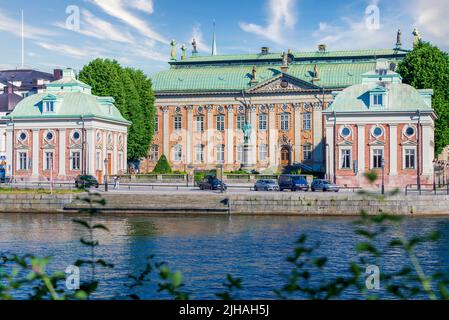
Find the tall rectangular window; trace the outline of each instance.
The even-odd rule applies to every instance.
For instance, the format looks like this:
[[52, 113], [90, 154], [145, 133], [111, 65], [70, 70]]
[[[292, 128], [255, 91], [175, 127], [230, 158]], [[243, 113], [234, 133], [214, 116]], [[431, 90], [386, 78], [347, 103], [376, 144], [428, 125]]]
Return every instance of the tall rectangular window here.
[[381, 94], [374, 94], [373, 97], [373, 106], [382, 106], [383, 104], [383, 95]]
[[200, 144], [201, 145], [195, 145], [195, 159], [197, 163], [203, 163], [204, 161], [204, 145]]
[[267, 114], [259, 114], [259, 130], [264, 131], [268, 130], [267, 129]]
[[303, 161], [307, 161], [312, 160], [312, 146], [310, 145], [303, 145]]
[[19, 160], [18, 165], [18, 170], [27, 170], [28, 168], [28, 164], [27, 153], [25, 152], [19, 152], [18, 156]]
[[243, 147], [242, 145], [238, 145], [236, 148], [236, 159], [238, 163], [242, 163], [243, 161]]
[[220, 163], [224, 163], [224, 156], [225, 150], [225, 146], [221, 144], [220, 144], [218, 145], [217, 146], [217, 162]]
[[303, 130], [311, 130], [311, 113], [304, 113], [302, 114], [303, 118], [302, 120], [303, 124]]
[[157, 162], [159, 159], [159, 146], [157, 145], [152, 145], [150, 151], [150, 160], [154, 162]]
[[290, 115], [288, 113], [284, 113], [280, 115], [280, 129], [283, 131], [288, 131], [289, 129]]
[[43, 169], [47, 171], [54, 169], [53, 164], [53, 152], [45, 152], [44, 155], [44, 167]]
[[182, 145], [178, 145], [180, 144], [176, 145], [175, 144], [174, 151], [174, 161], [177, 162], [181, 162], [182, 160]]
[[341, 169], [351, 169], [351, 150], [349, 149], [342, 149], [341, 152]]
[[81, 156], [80, 152], [76, 151], [71, 153], [71, 170], [80, 170], [81, 166]]
[[383, 149], [373, 149], [373, 167], [374, 169], [378, 169], [382, 168], [383, 153]]
[[45, 104], [45, 112], [54, 112], [54, 101], [46, 101]]
[[158, 132], [159, 130], [159, 117], [157, 114], [155, 117], [155, 132]]
[[177, 131], [181, 130], [182, 128], [182, 117], [180, 116], [175, 116], [174, 119], [174, 130]]
[[238, 115], [237, 116], [237, 129], [239, 130], [243, 130], [243, 127], [245, 123], [245, 115], [241, 114], [240, 114]]
[[225, 116], [223, 115], [217, 115], [216, 118], [216, 127], [218, 131], [224, 131], [225, 129]]
[[259, 145], [259, 161], [267, 161], [268, 153], [267, 149], [267, 145], [266, 144], [263, 144]]
[[204, 130], [204, 116], [196, 116], [196, 132], [203, 132]]
[[415, 169], [415, 149], [405, 149], [405, 169]]

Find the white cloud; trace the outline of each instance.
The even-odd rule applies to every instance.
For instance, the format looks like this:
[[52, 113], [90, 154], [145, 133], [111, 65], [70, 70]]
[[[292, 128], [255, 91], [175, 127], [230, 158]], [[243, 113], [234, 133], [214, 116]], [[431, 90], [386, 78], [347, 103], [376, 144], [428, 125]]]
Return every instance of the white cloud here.
[[[17, 19], [10, 18], [11, 14], [7, 14], [2, 10], [0, 8], [0, 31], [8, 32], [17, 36], [21, 37], [21, 23], [20, 16], [21, 15], [17, 14]], [[53, 36], [57, 34], [52, 31], [41, 28], [34, 27], [25, 23], [24, 24], [24, 37], [30, 39], [41, 39], [49, 36]], [[26, 12], [25, 14], [25, 22], [26, 20]]]
[[283, 44], [285, 41], [285, 32], [293, 29], [296, 23], [295, 8], [296, 0], [268, 0], [267, 9], [268, 13], [267, 24], [266, 26], [257, 25], [257, 24], [241, 22], [240, 25], [241, 29], [246, 32], [255, 34], [268, 39], [277, 44]]
[[424, 40], [434, 41], [438, 44], [446, 46], [449, 46], [449, 20], [447, 17], [449, 10], [449, 2], [446, 0], [414, 0], [408, 1], [406, 7], [414, 20], [414, 24], [418, 27]]
[[[167, 45], [169, 42], [167, 39], [152, 29], [146, 22], [135, 15], [127, 9], [127, 4], [130, 5], [124, 0], [89, 0], [95, 4], [102, 9], [105, 13], [118, 19], [139, 31], [144, 36]], [[136, 2], [134, 0], [134, 5]], [[139, 3], [142, 1], [138, 1]]]
[[100, 55], [100, 51], [96, 49], [92, 48], [76, 48], [68, 45], [62, 44], [57, 44], [45, 42], [36, 42], [36, 44], [45, 49], [53, 52], [54, 53], [70, 56], [74, 58], [83, 58]]
[[149, 14], [151, 14], [154, 12], [153, 1], [151, 0], [131, 0], [128, 5], [133, 8], [140, 10]]
[[201, 25], [198, 23], [197, 23], [193, 26], [191, 40], [194, 38], [196, 40], [197, 46], [198, 51], [210, 53], [212, 51], [211, 47], [204, 42], [203, 34], [201, 30]]
[[58, 22], [54, 24], [59, 27], [70, 31], [74, 31], [87, 36], [92, 37], [99, 39], [106, 39], [114, 41], [126, 43], [130, 43], [134, 40], [130, 33], [123, 32], [118, 29], [108, 22], [97, 17], [87, 10], [82, 10], [82, 18], [80, 22], [80, 28], [79, 30], [68, 28], [65, 23]]

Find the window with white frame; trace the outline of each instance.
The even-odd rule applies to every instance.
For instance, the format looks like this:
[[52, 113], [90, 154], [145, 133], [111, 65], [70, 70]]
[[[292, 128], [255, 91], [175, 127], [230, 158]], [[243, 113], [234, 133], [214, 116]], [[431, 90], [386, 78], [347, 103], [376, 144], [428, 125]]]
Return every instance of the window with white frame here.
[[312, 160], [312, 146], [308, 144], [302, 146], [303, 152], [303, 161], [308, 161]]
[[282, 113], [280, 116], [280, 129], [283, 131], [287, 131], [289, 130], [290, 118], [290, 114], [288, 113]]
[[259, 152], [259, 161], [267, 161], [268, 155], [268, 149], [266, 144], [260, 144], [258, 148]]
[[195, 161], [198, 163], [203, 163], [204, 161], [204, 145], [200, 144], [196, 145], [195, 146]]
[[303, 130], [311, 130], [311, 114], [309, 111], [308, 113], [304, 113], [302, 114]]
[[352, 160], [351, 157], [351, 149], [347, 148], [343, 149], [341, 149], [341, 169], [351, 169], [351, 164]]
[[150, 160], [154, 162], [157, 162], [159, 159], [159, 146], [157, 145], [152, 145], [150, 151]]
[[182, 145], [178, 144], [179, 145], [175, 145], [173, 151], [174, 149], [174, 161], [177, 162], [181, 162], [182, 160]]
[[242, 163], [243, 161], [243, 147], [242, 145], [238, 145], [236, 148], [236, 159], [238, 163]]
[[55, 112], [54, 111], [54, 101], [45, 101], [44, 106], [44, 112], [49, 113]]
[[223, 163], [224, 161], [225, 146], [223, 144], [219, 144], [218, 146], [217, 144], [216, 153], [217, 163]]
[[204, 116], [196, 116], [196, 132], [203, 132], [204, 130]]
[[380, 107], [383, 106], [383, 94], [377, 93], [376, 94], [372, 94], [372, 106]]
[[415, 169], [416, 150], [415, 148], [405, 148], [404, 153], [404, 168], [407, 169]]
[[42, 168], [46, 171], [49, 171], [54, 169], [53, 162], [53, 152], [51, 151], [48, 151], [44, 152], [44, 168]]
[[268, 130], [267, 129], [267, 114], [263, 113], [259, 114], [259, 130], [264, 131]]
[[177, 131], [181, 130], [182, 128], [182, 116], [175, 116], [174, 119], [174, 130]]
[[18, 170], [27, 170], [28, 168], [28, 161], [27, 152], [19, 152], [18, 155], [18, 160], [19, 158], [18, 165]]
[[225, 116], [223, 115], [217, 115], [216, 118], [216, 129], [219, 131], [224, 131], [225, 129]]
[[383, 149], [379, 148], [374, 148], [376, 149], [372, 149], [372, 168], [374, 169], [378, 169], [382, 168], [383, 153]]
[[159, 130], [159, 117], [157, 114], [155, 117], [155, 132], [158, 132]]
[[241, 114], [240, 114], [238, 115], [237, 116], [237, 129], [239, 130], [243, 130], [243, 127], [245, 123], [246, 117], [245, 119], [245, 115]]
[[81, 153], [78, 151], [74, 151], [72, 152], [71, 153], [71, 170], [80, 170], [81, 166]]

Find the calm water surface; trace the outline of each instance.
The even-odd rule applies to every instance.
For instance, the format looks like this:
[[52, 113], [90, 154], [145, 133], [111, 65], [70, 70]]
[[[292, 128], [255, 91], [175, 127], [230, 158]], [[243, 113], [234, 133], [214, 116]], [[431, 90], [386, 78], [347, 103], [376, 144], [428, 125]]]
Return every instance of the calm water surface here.
[[[222, 284], [227, 273], [244, 279], [241, 299], [271, 299], [275, 297], [271, 290], [281, 287], [285, 280], [283, 275], [291, 269], [285, 258], [293, 253], [295, 239], [302, 233], [306, 233], [312, 243], [321, 242], [320, 255], [329, 257], [329, 263], [325, 273], [315, 276], [332, 277], [345, 273], [349, 262], [357, 258], [354, 248], [359, 237], [354, 235], [353, 218], [251, 217], [156, 217], [121, 215], [107, 215], [96, 220], [110, 228], [110, 233], [99, 232], [101, 245], [97, 250], [98, 257], [114, 263], [115, 269], [98, 271], [101, 285], [95, 297], [99, 299], [124, 298], [130, 293], [126, 286], [129, 274], [138, 274], [143, 267], [147, 256], [154, 254], [158, 261], [166, 261], [174, 270], [179, 270], [184, 274], [185, 289], [195, 299], [213, 299], [215, 293], [223, 290]], [[0, 252], [24, 254], [31, 253], [40, 256], [54, 256], [50, 269], [62, 270], [87, 253], [87, 249], [78, 243], [83, 231], [72, 223], [73, 215], [0, 214]], [[439, 242], [419, 246], [419, 257], [426, 272], [449, 269], [449, 218], [408, 218], [403, 222], [402, 231], [409, 237], [426, 234], [434, 230], [440, 230], [444, 236]], [[408, 260], [399, 252], [392, 252], [385, 260], [380, 262], [382, 270], [394, 270]], [[156, 292], [154, 286], [150, 285], [137, 292], [145, 298], [152, 299], [164, 298]], [[364, 298], [350, 292], [344, 297], [351, 298]]]

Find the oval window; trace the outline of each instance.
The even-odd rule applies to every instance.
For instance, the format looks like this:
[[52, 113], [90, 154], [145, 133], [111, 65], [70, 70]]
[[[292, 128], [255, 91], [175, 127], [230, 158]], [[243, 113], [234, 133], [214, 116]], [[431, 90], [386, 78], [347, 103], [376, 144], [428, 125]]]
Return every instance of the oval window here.
[[351, 130], [349, 128], [345, 127], [344, 127], [341, 132], [341, 135], [345, 138], [349, 137], [351, 134]]
[[73, 139], [76, 141], [80, 139], [80, 133], [77, 131], [76, 130], [73, 134]]
[[373, 131], [374, 138], [375, 137], [377, 138], [382, 136], [383, 132], [382, 128], [378, 127], [375, 127]]
[[49, 141], [53, 140], [53, 133], [51, 132], [47, 132], [46, 136], [46, 140]]
[[409, 128], [408, 126], [405, 132], [405, 134], [409, 137], [413, 136], [415, 133], [415, 129], [413, 127], [409, 126]]
[[27, 137], [26, 133], [22, 132], [21, 134], [20, 132], [19, 138], [21, 141], [25, 141], [27, 138]]

